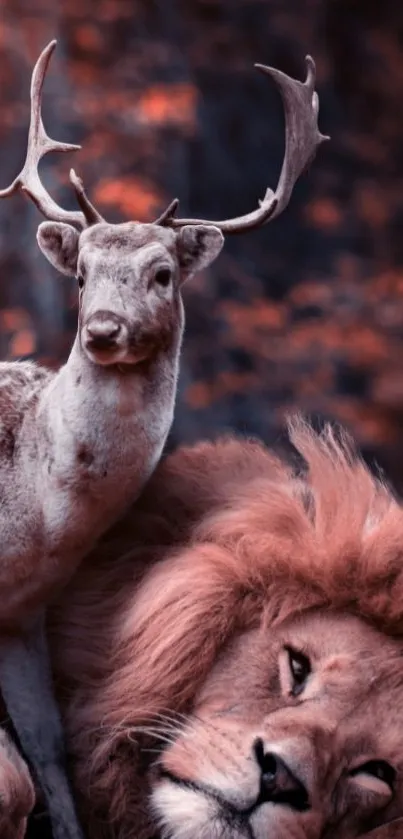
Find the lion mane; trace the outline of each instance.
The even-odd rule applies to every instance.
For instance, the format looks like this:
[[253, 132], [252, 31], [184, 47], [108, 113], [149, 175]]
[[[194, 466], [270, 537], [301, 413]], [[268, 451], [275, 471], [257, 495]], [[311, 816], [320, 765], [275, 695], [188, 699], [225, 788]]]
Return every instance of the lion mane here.
[[256, 440], [226, 438], [179, 449], [160, 464], [142, 496], [124, 520], [113, 529], [83, 565], [52, 612], [50, 626], [56, 681], [64, 710], [76, 787], [87, 823], [95, 818], [98, 831], [102, 820], [116, 825], [117, 836], [128, 836], [121, 825], [140, 823], [144, 806], [143, 768], [132, 732], [163, 710], [185, 711], [225, 646], [236, 633], [264, 622], [268, 627], [315, 606], [333, 607], [363, 617], [385, 633], [398, 636], [403, 630], [403, 514], [401, 505], [381, 477], [372, 475], [346, 434], [336, 432], [329, 424], [318, 434], [299, 417], [289, 425], [289, 438], [299, 457], [278, 456]]

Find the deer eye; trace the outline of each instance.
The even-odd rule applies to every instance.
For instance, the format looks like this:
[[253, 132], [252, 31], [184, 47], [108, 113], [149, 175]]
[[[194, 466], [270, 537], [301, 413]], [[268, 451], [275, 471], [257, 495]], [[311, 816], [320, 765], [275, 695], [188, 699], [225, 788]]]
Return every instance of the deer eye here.
[[167, 268], [161, 268], [156, 271], [155, 276], [155, 282], [159, 285], [165, 288], [168, 287], [172, 277], [171, 269]]
[[303, 690], [307, 680], [311, 672], [311, 664], [309, 659], [307, 656], [291, 647], [287, 646], [286, 649], [288, 656], [289, 667], [292, 679], [292, 694], [297, 697]]
[[81, 267], [77, 275], [77, 278], [78, 286], [80, 290], [84, 287], [85, 279], [85, 275], [86, 271], [84, 266], [81, 266]]

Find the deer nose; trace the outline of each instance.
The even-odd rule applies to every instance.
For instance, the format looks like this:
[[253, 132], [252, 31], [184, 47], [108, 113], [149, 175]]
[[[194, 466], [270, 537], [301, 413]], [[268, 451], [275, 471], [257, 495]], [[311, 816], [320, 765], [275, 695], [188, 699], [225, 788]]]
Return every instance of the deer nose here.
[[259, 738], [254, 742], [254, 753], [261, 772], [259, 794], [255, 806], [268, 802], [288, 805], [295, 810], [302, 812], [310, 809], [309, 796], [306, 788], [302, 782], [295, 774], [281, 757], [273, 752], [265, 752], [263, 740]]
[[107, 349], [114, 346], [122, 330], [122, 323], [116, 316], [111, 313], [97, 313], [90, 318], [86, 325], [86, 330], [87, 344], [93, 349]]

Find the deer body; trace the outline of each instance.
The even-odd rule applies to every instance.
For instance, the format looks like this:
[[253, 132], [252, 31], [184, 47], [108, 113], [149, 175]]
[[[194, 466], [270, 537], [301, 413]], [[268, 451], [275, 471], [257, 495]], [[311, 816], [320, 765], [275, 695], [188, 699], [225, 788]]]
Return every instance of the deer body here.
[[3, 446], [0, 439], [0, 492], [5, 502], [0, 507], [0, 633], [0, 687], [24, 750], [46, 794], [55, 839], [82, 839], [64, 767], [62, 727], [53, 693], [43, 618], [44, 605], [71, 576], [84, 554], [135, 498], [158, 462], [173, 418], [184, 317], [180, 283], [219, 254], [224, 238], [217, 228], [185, 228], [179, 233], [151, 225], [131, 223], [120, 225], [97, 224], [80, 234], [68, 224], [47, 222], [39, 226], [37, 243], [60, 272], [77, 275], [80, 292], [78, 331], [67, 363], [54, 375], [31, 363], [5, 363], [0, 367], [0, 408], [4, 406]]
[[63, 732], [53, 692], [43, 617], [46, 604], [58, 588], [65, 584], [84, 554], [135, 498], [158, 461], [172, 422], [184, 319], [181, 295], [181, 283], [216, 259], [223, 245], [223, 233], [235, 233], [261, 226], [281, 212], [288, 203], [295, 182], [324, 139], [318, 130], [318, 98], [314, 89], [315, 69], [312, 59], [307, 58], [308, 72], [304, 84], [273, 69], [257, 65], [275, 80], [282, 94], [286, 116], [286, 151], [277, 191], [267, 190], [257, 210], [237, 218], [218, 222], [175, 218], [178, 203], [176, 199], [154, 223], [107, 224], [86, 196], [83, 185], [72, 170], [70, 176], [81, 211], [66, 211], [54, 202], [39, 179], [38, 163], [48, 151], [69, 151], [78, 148], [52, 140], [46, 133], [41, 118], [42, 87], [55, 41], [43, 50], [34, 69], [31, 84], [31, 114], [26, 161], [20, 173], [0, 197], [6, 197], [23, 190], [48, 220], [38, 227], [37, 243], [49, 261], [62, 273], [77, 278], [79, 293], [78, 331], [68, 361], [55, 375], [29, 363], [0, 364], [0, 575], [0, 687], [21, 744], [43, 788], [52, 821], [54, 839], [82, 839], [64, 765]]
[[[21, 625], [73, 572], [79, 561], [96, 539], [119, 515], [137, 494], [158, 462], [172, 421], [178, 364], [177, 346], [173, 345], [170, 359], [156, 358], [143, 373], [120, 373], [97, 367], [83, 357], [76, 342], [66, 365], [54, 377], [30, 363], [0, 364], [0, 410], [7, 401], [7, 418], [13, 411], [21, 417], [19, 425], [4, 423], [0, 439], [0, 491], [3, 501], [0, 507], [0, 590], [2, 594], [0, 625], [8, 630]], [[7, 487], [12, 485], [14, 492], [10, 497]]]
[[[149, 302], [141, 296], [135, 283], [141, 303], [136, 302], [136, 291], [109, 277], [108, 284], [117, 296], [98, 288], [98, 275], [94, 280], [95, 288], [88, 291], [90, 312], [88, 316], [84, 288], [81, 293], [80, 318], [82, 324], [66, 364], [54, 375], [31, 363], [12, 362], [0, 365], [0, 410], [7, 423], [0, 439], [0, 491], [4, 501], [0, 508], [0, 590], [4, 598], [0, 616], [0, 625], [10, 629], [46, 601], [55, 589], [67, 580], [81, 558], [108, 526], [114, 522], [137, 495], [159, 460], [173, 417], [184, 318], [181, 297], [174, 289], [161, 291], [165, 299]], [[127, 363], [95, 363], [83, 346], [84, 320], [95, 317], [94, 302], [97, 298], [118, 318], [124, 312], [132, 332]], [[120, 266], [133, 271], [135, 241], [144, 240], [144, 225], [132, 225], [128, 262], [120, 252]], [[154, 243], [139, 249], [144, 259], [144, 251], [156, 252], [155, 233], [150, 231]], [[174, 233], [161, 230], [160, 238], [174, 244]], [[163, 258], [167, 260], [169, 254], [160, 246]], [[15, 488], [11, 496], [6, 489], [11, 485]], [[135, 355], [145, 355], [136, 364]], [[114, 357], [115, 347], [106, 350]]]

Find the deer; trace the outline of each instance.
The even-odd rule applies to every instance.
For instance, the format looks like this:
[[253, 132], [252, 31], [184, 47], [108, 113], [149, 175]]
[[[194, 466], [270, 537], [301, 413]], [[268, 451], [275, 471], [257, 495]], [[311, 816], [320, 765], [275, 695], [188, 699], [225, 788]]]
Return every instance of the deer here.
[[176, 198], [154, 222], [108, 223], [89, 200], [82, 181], [71, 168], [69, 177], [79, 209], [67, 210], [57, 204], [42, 184], [37, 167], [46, 153], [76, 151], [81, 147], [49, 138], [41, 117], [43, 84], [56, 43], [55, 39], [42, 51], [31, 75], [30, 118], [25, 165], [9, 187], [0, 192], [0, 199], [21, 193], [33, 202], [46, 220], [38, 225], [37, 243], [45, 258], [62, 274], [76, 278], [78, 293], [78, 321], [76, 334], [68, 359], [55, 373], [33, 361], [8, 361], [0, 363], [0, 547], [0, 688], [23, 752], [44, 795], [55, 839], [83, 839], [69, 782], [62, 721], [54, 695], [46, 634], [46, 612], [49, 602], [60, 592], [89, 550], [132, 504], [160, 460], [173, 418], [184, 324], [183, 283], [212, 263], [221, 252], [225, 236], [258, 228], [279, 215], [288, 205], [295, 183], [326, 138], [318, 129], [319, 100], [315, 88], [315, 63], [308, 55], [306, 79], [303, 83], [265, 65], [255, 65], [278, 85], [285, 108], [285, 152], [277, 190], [268, 188], [257, 209], [241, 217], [219, 221], [177, 218], [179, 202]]

